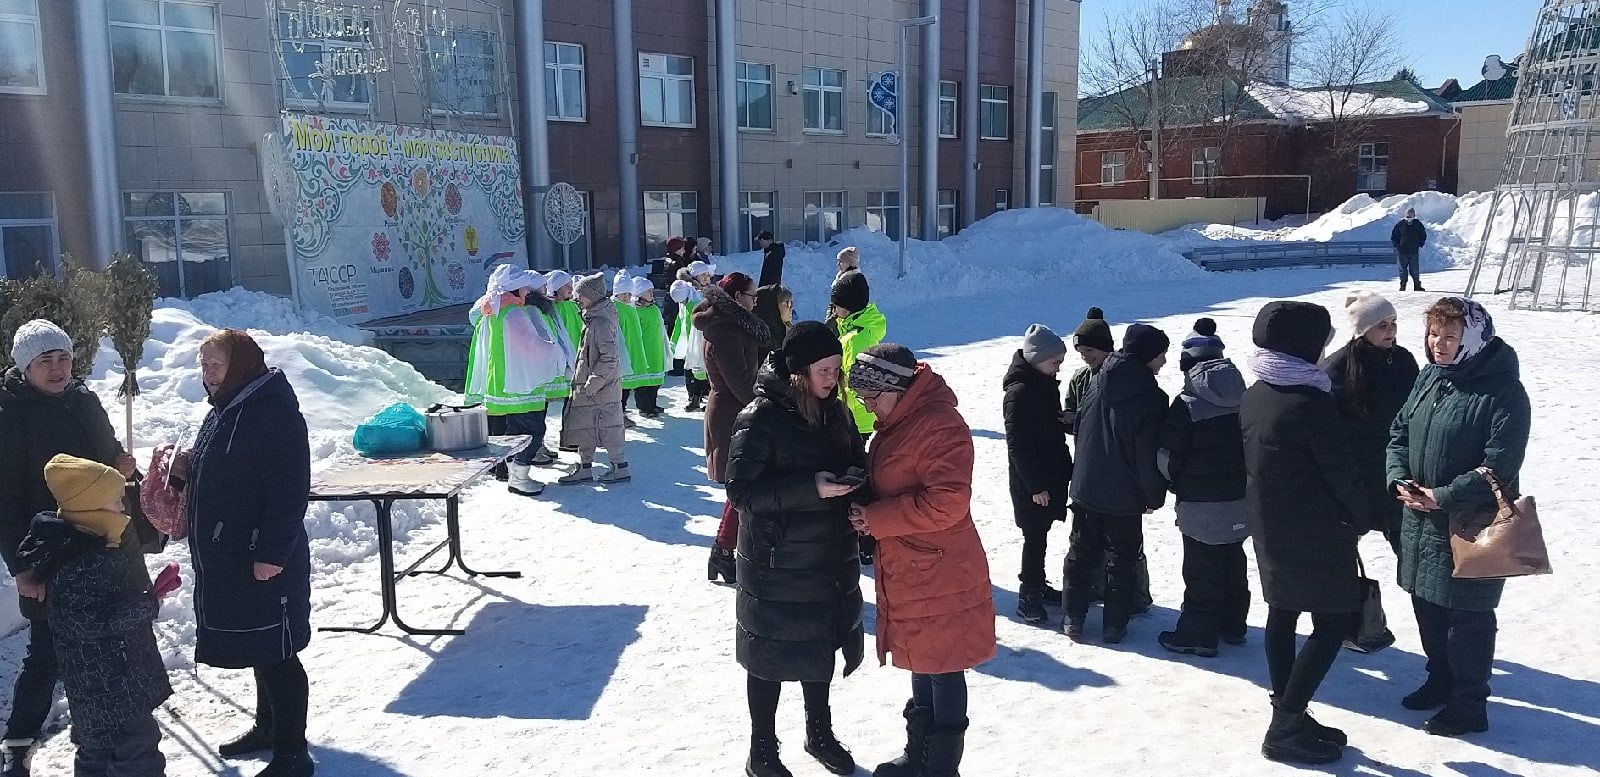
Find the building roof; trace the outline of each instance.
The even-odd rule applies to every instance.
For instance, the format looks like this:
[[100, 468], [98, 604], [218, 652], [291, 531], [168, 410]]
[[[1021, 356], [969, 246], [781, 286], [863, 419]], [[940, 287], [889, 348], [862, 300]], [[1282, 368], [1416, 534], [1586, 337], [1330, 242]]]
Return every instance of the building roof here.
[[1470, 88], [1459, 91], [1448, 97], [1448, 102], [1455, 104], [1468, 102], [1489, 101], [1508, 101], [1513, 98], [1518, 80], [1516, 75], [1510, 73], [1504, 77], [1494, 81], [1482, 80]]
[[[1349, 103], [1333, 111], [1333, 99], [1343, 99], [1341, 90], [1305, 89], [1259, 82], [1244, 85], [1228, 81], [1229, 95], [1237, 109], [1236, 116], [1243, 121], [1274, 121], [1292, 124], [1312, 123], [1332, 120], [1334, 113], [1392, 116], [1406, 116], [1449, 113], [1454, 111], [1449, 103], [1409, 80], [1398, 79], [1354, 85]], [[1144, 83], [1111, 94], [1079, 100], [1079, 134], [1131, 128], [1132, 124], [1147, 124], [1149, 112]], [[1176, 104], [1199, 105], [1201, 90], [1211, 88], [1212, 80], [1195, 77], [1162, 78], [1163, 96]], [[1219, 99], [1214, 110], [1190, 117], [1175, 117], [1169, 126], [1194, 126], [1214, 121], [1222, 106]]]

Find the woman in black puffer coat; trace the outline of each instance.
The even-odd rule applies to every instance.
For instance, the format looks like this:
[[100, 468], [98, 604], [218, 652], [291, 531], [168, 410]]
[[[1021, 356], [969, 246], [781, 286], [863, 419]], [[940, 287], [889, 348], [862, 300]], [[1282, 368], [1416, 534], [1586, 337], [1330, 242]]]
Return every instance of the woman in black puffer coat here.
[[1382, 533], [1397, 553], [1402, 508], [1388, 485], [1386, 457], [1392, 423], [1409, 395], [1419, 375], [1419, 364], [1410, 352], [1396, 343], [1397, 315], [1392, 303], [1368, 290], [1349, 293], [1344, 304], [1351, 323], [1353, 338], [1320, 365], [1332, 380], [1334, 399], [1351, 432], [1354, 452], [1370, 506], [1366, 523]]
[[853, 774], [856, 764], [832, 733], [829, 692], [836, 652], [844, 650], [846, 677], [861, 664], [864, 646], [857, 536], [848, 519], [849, 496], [857, 487], [833, 481], [866, 462], [861, 439], [837, 392], [841, 351], [838, 339], [819, 322], [804, 322], [794, 327], [759, 375], [755, 399], [736, 419], [729, 456], [727, 491], [739, 514], [736, 654], [747, 673], [753, 739], [745, 773], [751, 777], [779, 777], [790, 774], [779, 759], [774, 719], [782, 682], [802, 682], [807, 718], [805, 749], [834, 774]]
[[244, 332], [223, 329], [200, 347], [203, 381], [213, 408], [203, 423], [194, 446], [176, 467], [187, 483], [190, 552], [195, 566], [196, 661], [213, 667], [254, 669], [257, 688], [256, 723], [246, 734], [218, 749], [227, 758], [271, 748], [273, 761], [257, 777], [306, 777], [314, 773], [305, 738], [309, 682], [297, 655], [309, 643], [310, 575], [308, 539], [304, 524], [310, 486], [309, 435], [294, 391], [281, 371], [267, 369], [261, 348]]

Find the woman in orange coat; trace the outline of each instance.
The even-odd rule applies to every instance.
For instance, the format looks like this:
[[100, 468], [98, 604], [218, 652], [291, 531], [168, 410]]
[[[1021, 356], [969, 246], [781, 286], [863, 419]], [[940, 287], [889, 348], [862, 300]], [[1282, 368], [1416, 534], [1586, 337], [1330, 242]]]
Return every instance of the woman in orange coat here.
[[957, 398], [944, 379], [903, 346], [886, 342], [868, 349], [856, 358], [848, 383], [878, 420], [868, 456], [871, 503], [851, 506], [851, 523], [877, 539], [877, 642], [880, 664], [890, 655], [895, 666], [912, 671], [912, 697], [906, 706], [907, 744], [904, 754], [874, 771], [875, 777], [955, 777], [963, 753], [967, 700], [964, 672], [995, 656], [995, 612], [986, 554], [970, 513], [974, 456], [971, 430], [957, 410]]

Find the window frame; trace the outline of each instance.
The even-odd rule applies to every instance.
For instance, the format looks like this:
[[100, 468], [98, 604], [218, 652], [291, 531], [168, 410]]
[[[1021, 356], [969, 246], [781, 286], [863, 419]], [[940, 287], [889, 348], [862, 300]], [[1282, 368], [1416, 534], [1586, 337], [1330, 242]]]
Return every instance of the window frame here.
[[[940, 124], [938, 136], [941, 139], [958, 139], [960, 135], [961, 124], [960, 105], [960, 85], [957, 81], [941, 80], [939, 96], [939, 120]], [[947, 102], [951, 107], [951, 131], [947, 134], [944, 130], [944, 109]], [[945, 96], [945, 85], [951, 86], [952, 95]]]
[[12, 218], [0, 217], [0, 279], [23, 280], [10, 278], [5, 253], [4, 233], [7, 228], [26, 228], [49, 227], [51, 240], [46, 259], [50, 261], [49, 269], [51, 277], [59, 277], [61, 270], [60, 261], [61, 251], [58, 215], [53, 191], [9, 191], [0, 192], [0, 196], [39, 196], [46, 205], [49, 215], [44, 217]]
[[961, 191], [956, 189], [939, 189], [936, 194], [936, 233], [941, 240], [957, 234], [960, 230], [959, 213]]
[[47, 69], [44, 52], [42, 13], [40, 9], [40, 0], [34, 0], [32, 15], [14, 12], [0, 12], [0, 22], [8, 22], [32, 26], [34, 37], [34, 53], [37, 58], [38, 84], [34, 86], [8, 86], [0, 85], [0, 94], [35, 95], [48, 95]]
[[[689, 55], [654, 52], [638, 52], [636, 70], [638, 81], [640, 122], [642, 126], [663, 128], [692, 129], [697, 127], [698, 109], [696, 91], [696, 58]], [[684, 83], [688, 83], [690, 115], [687, 123], [665, 121], [665, 110], [668, 103], [666, 85], [670, 83]], [[646, 118], [644, 107], [644, 97], [647, 79], [659, 81], [662, 95], [663, 121], [651, 121]], [[660, 58], [664, 61], [681, 60], [689, 60], [691, 74], [646, 73], [644, 68], [647, 58]]]
[[[886, 236], [891, 240], [899, 241], [899, 223], [900, 211], [904, 204], [900, 202], [900, 192], [897, 188], [888, 190], [869, 190], [867, 194], [866, 219], [865, 226], [870, 230]], [[884, 229], [873, 229], [871, 222], [875, 213]], [[895, 204], [887, 204], [890, 194], [894, 198]]]
[[[647, 255], [658, 256], [665, 254], [665, 243], [673, 237], [693, 238], [698, 231], [699, 221], [699, 191], [690, 189], [652, 189], [641, 192], [642, 206], [640, 214], [646, 228], [641, 230]], [[657, 244], [649, 238], [648, 221], [651, 214], [666, 214], [668, 225], [667, 233], [678, 232], [681, 234], [668, 234]], [[650, 203], [653, 195], [664, 195], [667, 204], [665, 208], [651, 208]], [[685, 228], [680, 230], [673, 230], [673, 216], [679, 216]], [[694, 197], [694, 207], [690, 208], [681, 205], [684, 197]], [[676, 209], [671, 204], [674, 194], [679, 198], [680, 204]], [[685, 214], [693, 214], [693, 219], [682, 218]]]
[[[339, 112], [370, 113], [376, 106], [377, 82], [373, 75], [350, 76], [366, 80], [367, 100], [363, 102], [340, 100], [324, 101], [314, 98], [292, 96], [294, 77], [285, 77], [287, 73], [279, 73], [283, 103], [289, 107], [324, 109]], [[318, 57], [324, 56], [327, 49], [347, 48], [352, 49], [360, 48], [359, 44], [341, 40], [324, 38], [318, 42], [304, 42], [302, 48], [319, 47]], [[283, 41], [278, 38], [280, 66], [287, 70], [288, 49], [297, 44]], [[287, 11], [280, 11], [278, 21], [280, 37], [287, 20]]]
[[[555, 97], [559, 116], [550, 116], [546, 108], [546, 120], [551, 122], [584, 123], [588, 122], [587, 109], [587, 52], [584, 44], [562, 41], [545, 40], [543, 44], [546, 48], [545, 75], [555, 74]], [[565, 115], [566, 102], [562, 98], [562, 74], [569, 71], [577, 71], [579, 80], [578, 87], [578, 115], [574, 117]], [[559, 54], [562, 46], [577, 50], [580, 61], [576, 66], [559, 62]], [[549, 57], [553, 46], [557, 58]], [[550, 91], [547, 86], [547, 100]]]
[[1007, 188], [999, 188], [995, 190], [995, 212], [999, 212], [1011, 209], [1011, 190]]
[[[1358, 147], [1356, 170], [1356, 188], [1359, 193], [1388, 192], [1388, 178], [1391, 156], [1389, 148], [1390, 144], [1386, 141], [1370, 141], [1360, 143]], [[1381, 176], [1381, 186], [1371, 186], [1373, 176]], [[1365, 172], [1362, 166], [1370, 160], [1373, 169]], [[1382, 167], [1380, 172], [1377, 165], [1378, 160], [1382, 160]], [[1378, 147], [1382, 147], [1382, 154], [1378, 153]]]
[[[1101, 173], [1100, 186], [1114, 186], [1128, 183], [1127, 175], [1128, 155], [1127, 150], [1108, 150], [1100, 152], [1100, 161]], [[1111, 178], [1107, 177], [1108, 171], [1111, 172]], [[1114, 156], [1121, 159], [1113, 161]]]
[[[1040, 133], [1041, 133], [1041, 164], [1039, 172], [1039, 207], [1054, 207], [1059, 193], [1059, 182], [1056, 176], [1057, 162], [1060, 152], [1059, 94], [1055, 92], [1046, 91], [1042, 93], [1041, 105], [1042, 109]], [[1047, 147], [1055, 152], [1044, 155], [1043, 150]], [[1050, 197], [1045, 197], [1047, 181]]]
[[[221, 27], [222, 8], [217, 0], [150, 0], [157, 3], [159, 24], [115, 21], [107, 18], [108, 34], [116, 27], [157, 31], [161, 42], [161, 57], [163, 69], [163, 94], [151, 94], [115, 91], [115, 67], [114, 44], [112, 54], [113, 64], [112, 74], [114, 98], [131, 100], [206, 105], [220, 105], [224, 103], [225, 76], [223, 66]], [[171, 66], [168, 58], [167, 35], [168, 31], [209, 35], [212, 41], [213, 68], [217, 93], [215, 97], [171, 95]], [[171, 27], [166, 24], [166, 9], [167, 5], [181, 5], [206, 7], [212, 10], [213, 26], [210, 30], [186, 27]]]
[[[777, 104], [775, 84], [776, 69], [775, 64], [741, 60], [735, 66], [736, 86], [736, 114], [737, 130], [743, 132], [776, 132]], [[746, 110], [744, 98], [748, 90], [761, 84], [766, 87], [769, 110], [767, 126], [758, 126], [747, 122], [750, 111]], [[749, 75], [751, 67], [766, 68], [766, 80], [754, 78]]]
[[[980, 108], [979, 139], [987, 141], [1008, 141], [1012, 140], [1011, 115], [1011, 87], [994, 84], [980, 84], [979, 106]], [[991, 134], [987, 119], [989, 106], [1001, 106], [1004, 123], [1003, 134]], [[1004, 98], [990, 97], [997, 90], [1004, 93]]]
[[[437, 56], [430, 50], [427, 59], [427, 83], [425, 88], [429, 114], [437, 116], [455, 116], [488, 121], [498, 120], [504, 112], [504, 94], [494, 95], [492, 112], [461, 110], [450, 107], [442, 107], [436, 103], [440, 96], [436, 93], [434, 69]], [[471, 58], [488, 58], [490, 65], [489, 80], [494, 83], [501, 83], [502, 50], [499, 35], [494, 31], [465, 27], [451, 30], [450, 35], [453, 43], [456, 36], [466, 36], [479, 37], [486, 42], [486, 54], [459, 54], [459, 45], [452, 45], [449, 56], [453, 73], [457, 59], [464, 56]], [[441, 36], [428, 36], [430, 41]]]
[[1195, 185], [1204, 185], [1208, 184], [1217, 177], [1221, 159], [1221, 146], [1201, 146], [1192, 148], [1191, 153], [1191, 183]]
[[[134, 189], [121, 192], [125, 208], [128, 196], [136, 194], [155, 195], [164, 194], [171, 195], [173, 204], [172, 213], [155, 216], [123, 216], [124, 233], [130, 223], [167, 223], [174, 226], [174, 259], [177, 269], [179, 299], [192, 299], [196, 295], [190, 295], [184, 270], [183, 247], [183, 223], [187, 221], [222, 221], [227, 237], [227, 256], [229, 285], [213, 291], [225, 291], [238, 281], [233, 261], [232, 199], [231, 192], [224, 190], [208, 191], [168, 189]], [[218, 195], [222, 197], [223, 214], [182, 214], [179, 203], [181, 196], [190, 194]], [[143, 265], [155, 264], [144, 260], [139, 251], [128, 245], [127, 249]]]
[[[777, 191], [741, 191], [739, 195], [739, 212], [741, 228], [744, 232], [740, 237], [745, 240], [739, 250], [747, 250], [754, 245], [755, 238], [762, 230], [757, 230], [754, 219], [761, 218], [755, 215], [756, 208], [752, 204], [752, 195], [765, 197], [770, 205], [765, 209], [771, 221], [770, 231], [776, 235], [779, 231], [779, 204]], [[729, 254], [738, 252], [729, 248]]]
[[[814, 95], [817, 102], [817, 116], [820, 127], [809, 126], [809, 116], [803, 115], [802, 124], [804, 134], [843, 136], [847, 134], [847, 102], [845, 92], [845, 85], [848, 81], [848, 73], [846, 69], [805, 66], [802, 70], [802, 97], [803, 107], [808, 107]], [[826, 111], [828, 94], [838, 94], [839, 108], [837, 117], [839, 129], [828, 129]], [[838, 86], [825, 85], [823, 75], [828, 73], [836, 73], [840, 77]], [[813, 86], [809, 81], [809, 76], [814, 72], [818, 74], [818, 83]]]
[[[806, 241], [825, 244], [847, 229], [846, 222], [848, 211], [848, 195], [846, 190], [816, 190], [805, 192], [804, 224]], [[823, 234], [826, 230], [822, 216], [831, 213], [837, 214], [837, 231], [827, 235]], [[830, 205], [827, 198], [832, 195], [837, 195], [838, 205]], [[813, 233], [813, 218], [818, 229]], [[817, 235], [819, 239], [813, 239], [813, 234]], [[817, 202], [813, 204], [814, 196]]]

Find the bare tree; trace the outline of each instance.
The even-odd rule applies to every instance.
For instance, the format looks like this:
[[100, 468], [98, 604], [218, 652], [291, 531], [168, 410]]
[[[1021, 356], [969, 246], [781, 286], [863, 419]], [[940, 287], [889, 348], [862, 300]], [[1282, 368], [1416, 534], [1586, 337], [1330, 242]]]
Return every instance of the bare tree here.
[[1404, 62], [1395, 19], [1375, 5], [1346, 6], [1311, 38], [1297, 72], [1313, 114], [1307, 121], [1319, 137], [1320, 152], [1312, 165], [1326, 186], [1334, 179], [1355, 174], [1360, 146], [1368, 138], [1376, 118], [1386, 112], [1385, 98], [1368, 85], [1388, 79]]

